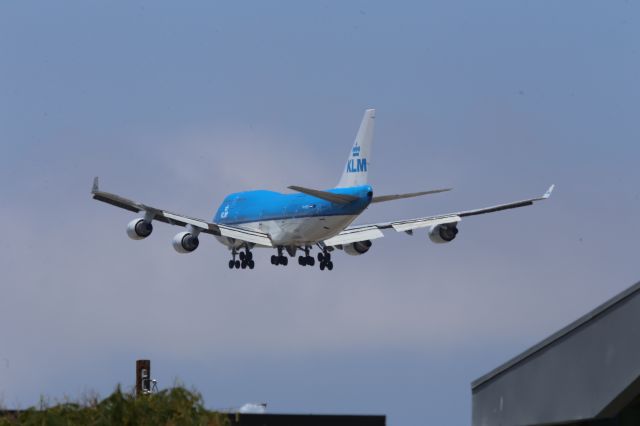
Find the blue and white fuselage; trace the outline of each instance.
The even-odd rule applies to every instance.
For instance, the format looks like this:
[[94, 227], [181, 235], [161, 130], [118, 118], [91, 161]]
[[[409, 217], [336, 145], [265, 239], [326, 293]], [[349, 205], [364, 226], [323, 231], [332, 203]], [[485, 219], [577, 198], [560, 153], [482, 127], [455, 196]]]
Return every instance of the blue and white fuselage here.
[[[264, 190], [241, 192], [228, 195], [220, 206], [213, 219], [214, 223], [237, 226], [269, 234], [275, 246], [304, 246], [323, 241], [338, 234], [354, 221], [370, 205], [373, 195], [372, 187], [368, 185], [354, 187], [329, 189], [327, 193], [347, 195], [355, 197], [354, 201], [343, 204], [334, 203], [314, 196], [301, 193], [285, 194]], [[218, 241], [231, 247], [242, 245], [242, 241], [234, 241], [219, 235]]]

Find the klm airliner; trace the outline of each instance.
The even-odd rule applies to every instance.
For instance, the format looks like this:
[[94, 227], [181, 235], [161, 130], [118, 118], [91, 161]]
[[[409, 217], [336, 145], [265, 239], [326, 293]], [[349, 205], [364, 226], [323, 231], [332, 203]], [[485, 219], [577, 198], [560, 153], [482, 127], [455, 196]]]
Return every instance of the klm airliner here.
[[484, 208], [440, 215], [372, 224], [351, 226], [352, 222], [371, 204], [449, 191], [445, 189], [390, 195], [376, 195], [368, 182], [375, 117], [375, 109], [366, 110], [340, 180], [334, 189], [321, 190], [299, 186], [288, 186], [294, 193], [287, 194], [264, 190], [255, 190], [230, 194], [223, 201], [211, 222], [174, 213], [134, 201], [100, 190], [97, 176], [94, 180], [92, 192], [93, 198], [142, 215], [128, 223], [126, 231], [130, 239], [139, 240], [148, 237], [153, 231], [152, 221], [158, 221], [186, 228], [173, 238], [172, 245], [178, 253], [190, 253], [198, 248], [200, 234], [211, 234], [231, 251], [230, 269], [253, 269], [255, 265], [252, 249], [260, 247], [271, 248], [278, 252], [271, 257], [272, 265], [288, 265], [288, 256], [293, 258], [299, 252], [298, 263], [303, 266], [314, 266], [316, 259], [309, 254], [315, 246], [318, 250], [317, 259], [321, 270], [333, 270], [332, 253], [339, 249], [350, 255], [361, 255], [369, 251], [373, 240], [383, 237], [383, 231], [390, 229], [411, 235], [417, 230], [424, 228], [433, 243], [449, 243], [456, 238], [460, 221], [466, 217], [531, 205], [535, 202], [550, 197], [554, 184], [540, 197]]

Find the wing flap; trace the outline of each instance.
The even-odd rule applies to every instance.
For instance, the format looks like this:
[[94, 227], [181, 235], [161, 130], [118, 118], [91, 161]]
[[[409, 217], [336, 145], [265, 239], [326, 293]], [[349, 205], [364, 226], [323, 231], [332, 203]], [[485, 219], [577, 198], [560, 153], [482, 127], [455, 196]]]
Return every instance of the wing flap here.
[[370, 226], [365, 226], [353, 228], [350, 228], [331, 238], [324, 241], [324, 245], [331, 246], [350, 244], [356, 242], [381, 238], [385, 235], [381, 231], [375, 224]]
[[268, 234], [250, 230], [243, 228], [224, 225], [216, 225], [219, 229], [220, 234], [223, 236], [236, 239], [253, 243], [269, 247], [274, 246]]
[[427, 227], [448, 223], [460, 222], [461, 218], [456, 215], [446, 215], [446, 216], [417, 219], [404, 221], [392, 222], [391, 227], [398, 232], [405, 232]]
[[164, 211], [160, 211], [159, 214], [164, 217], [172, 221], [181, 226], [185, 226], [182, 224], [189, 224], [195, 226], [204, 230], [209, 230], [209, 223], [196, 219], [191, 218], [173, 213]]

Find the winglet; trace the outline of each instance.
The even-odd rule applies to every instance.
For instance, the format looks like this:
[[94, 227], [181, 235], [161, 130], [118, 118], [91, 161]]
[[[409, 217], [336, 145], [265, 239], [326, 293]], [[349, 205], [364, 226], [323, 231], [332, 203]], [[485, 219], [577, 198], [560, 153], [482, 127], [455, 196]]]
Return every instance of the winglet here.
[[93, 181], [92, 192], [93, 193], [99, 192], [99, 180], [98, 176], [96, 176]]
[[544, 199], [546, 199], [550, 197], [554, 189], [555, 185], [556, 184], [552, 184], [549, 188], [541, 198]]

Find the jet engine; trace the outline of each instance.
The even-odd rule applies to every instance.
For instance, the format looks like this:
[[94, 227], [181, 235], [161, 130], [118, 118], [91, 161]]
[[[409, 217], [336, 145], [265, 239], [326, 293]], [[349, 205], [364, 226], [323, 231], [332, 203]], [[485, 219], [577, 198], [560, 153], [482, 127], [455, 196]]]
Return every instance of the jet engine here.
[[192, 252], [199, 247], [199, 241], [198, 237], [188, 232], [181, 232], [174, 236], [172, 243], [175, 250], [180, 253], [188, 253]]
[[452, 241], [456, 236], [459, 231], [458, 231], [456, 222], [450, 223], [435, 225], [431, 226], [428, 231], [428, 235], [432, 242], [437, 243], [447, 243]]
[[131, 239], [135, 240], [139, 240], [143, 239], [147, 237], [151, 234], [153, 230], [153, 226], [151, 222], [145, 222], [145, 220], [141, 218], [136, 218], [131, 221], [127, 226], [127, 234]]
[[366, 241], [355, 242], [344, 246], [343, 248], [346, 253], [353, 256], [361, 255], [365, 253], [369, 250], [373, 243], [369, 240], [364, 240]]

